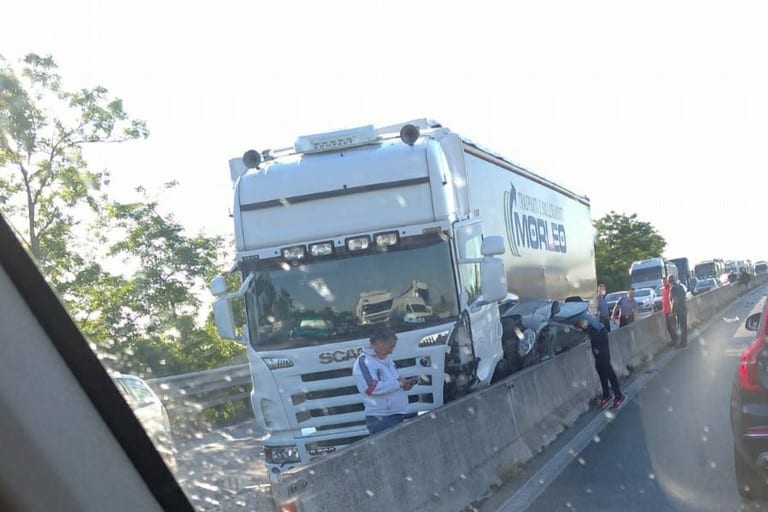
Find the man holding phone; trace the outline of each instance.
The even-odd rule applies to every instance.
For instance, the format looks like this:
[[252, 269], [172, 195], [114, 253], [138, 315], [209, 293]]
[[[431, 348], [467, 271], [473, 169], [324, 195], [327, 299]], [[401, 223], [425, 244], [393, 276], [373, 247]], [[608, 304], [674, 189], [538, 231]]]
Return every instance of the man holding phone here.
[[370, 347], [366, 347], [356, 361], [353, 370], [353, 374], [358, 390], [363, 394], [365, 410], [366, 424], [370, 434], [375, 434], [400, 423], [405, 419], [408, 403], [407, 391], [411, 389], [416, 383], [418, 377], [402, 378], [390, 356], [395, 347], [397, 339], [396, 335], [389, 328], [380, 328], [370, 339]]

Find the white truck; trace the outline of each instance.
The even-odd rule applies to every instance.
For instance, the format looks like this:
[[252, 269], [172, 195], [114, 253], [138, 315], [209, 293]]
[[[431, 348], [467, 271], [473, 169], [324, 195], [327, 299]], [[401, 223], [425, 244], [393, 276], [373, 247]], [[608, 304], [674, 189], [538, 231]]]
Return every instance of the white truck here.
[[[371, 126], [300, 137], [291, 149], [258, 152], [251, 150], [229, 162], [233, 185], [237, 269], [242, 277], [239, 290], [229, 294], [223, 275], [211, 282], [218, 333], [246, 343], [253, 384], [251, 402], [257, 423], [269, 434], [264, 443], [265, 463], [274, 482], [285, 469], [340, 449], [367, 435], [362, 399], [352, 378], [352, 367], [376, 326], [359, 305], [360, 297], [371, 297], [372, 292], [415, 293], [429, 313], [414, 321], [388, 321], [400, 339], [392, 355], [403, 377], [418, 377], [418, 384], [409, 391], [409, 414], [417, 415], [442, 406], [446, 401], [491, 383], [503, 358], [500, 305], [512, 297], [592, 297], [596, 289], [593, 232], [588, 199], [543, 178], [427, 119], [377, 129]], [[235, 327], [232, 300], [242, 299], [246, 322], [242, 329]], [[300, 319], [322, 329], [298, 329], [302, 336], [292, 336]], [[383, 310], [391, 313], [389, 297]]]
[[356, 315], [362, 325], [387, 324], [389, 320], [393, 302], [392, 294], [387, 290], [373, 290], [360, 293], [357, 303], [356, 310]]
[[659, 257], [651, 258], [632, 262], [629, 271], [631, 287], [635, 289], [647, 288], [651, 288], [655, 290], [662, 286], [664, 277], [673, 276], [678, 279], [678, 269], [674, 264]]
[[394, 300], [391, 315], [389, 319], [390, 324], [405, 323], [410, 324], [427, 322], [434, 314], [430, 303], [428, 285], [422, 282], [414, 281], [411, 286]]

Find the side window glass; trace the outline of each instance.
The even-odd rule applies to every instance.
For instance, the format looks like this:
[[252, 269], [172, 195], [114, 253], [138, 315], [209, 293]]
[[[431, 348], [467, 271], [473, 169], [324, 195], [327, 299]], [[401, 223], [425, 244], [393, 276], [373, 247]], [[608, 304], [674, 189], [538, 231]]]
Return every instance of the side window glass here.
[[584, 333], [576, 329], [571, 329], [559, 326], [555, 327], [553, 325], [552, 332], [552, 340], [553, 354], [557, 355], [570, 349], [582, 343], [586, 339]]
[[[460, 263], [459, 269], [462, 287], [467, 297], [467, 303], [472, 304], [481, 293], [480, 263]], [[479, 229], [478, 232], [464, 239], [459, 247], [460, 253], [460, 258], [463, 260], [467, 259], [482, 258], [481, 248], [482, 244], [482, 237]]]
[[153, 400], [152, 393], [139, 382], [132, 379], [124, 379], [122, 382], [134, 399], [136, 405], [141, 406], [151, 403]]

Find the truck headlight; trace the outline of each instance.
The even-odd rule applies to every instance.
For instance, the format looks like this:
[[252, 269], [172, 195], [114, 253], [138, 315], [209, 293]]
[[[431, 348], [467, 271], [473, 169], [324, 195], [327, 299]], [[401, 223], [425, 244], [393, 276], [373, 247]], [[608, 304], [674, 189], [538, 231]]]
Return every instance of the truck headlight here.
[[272, 370], [285, 368], [289, 368], [294, 366], [293, 362], [290, 359], [282, 357], [264, 357], [263, 360], [269, 369]]
[[421, 347], [427, 347], [442, 344], [444, 345], [447, 342], [450, 331], [445, 330], [441, 332], [432, 334], [424, 337], [419, 341], [418, 346]]
[[301, 461], [298, 449], [295, 445], [287, 445], [285, 446], [264, 446], [264, 453], [266, 462], [276, 464], [297, 463]]

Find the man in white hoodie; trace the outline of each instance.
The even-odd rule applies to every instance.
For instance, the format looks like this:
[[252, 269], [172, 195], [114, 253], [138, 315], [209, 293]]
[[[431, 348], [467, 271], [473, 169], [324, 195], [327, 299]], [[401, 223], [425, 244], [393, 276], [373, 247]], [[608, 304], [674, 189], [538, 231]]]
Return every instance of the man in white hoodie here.
[[405, 418], [408, 402], [407, 391], [411, 389], [416, 381], [416, 377], [407, 379], [400, 377], [394, 363], [389, 357], [396, 345], [397, 337], [392, 331], [385, 328], [376, 331], [370, 339], [370, 347], [365, 348], [354, 364], [353, 373], [358, 390], [363, 393], [367, 428], [372, 435], [401, 423]]

